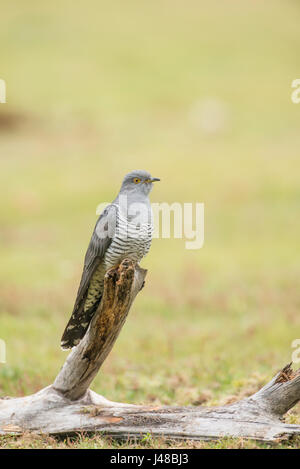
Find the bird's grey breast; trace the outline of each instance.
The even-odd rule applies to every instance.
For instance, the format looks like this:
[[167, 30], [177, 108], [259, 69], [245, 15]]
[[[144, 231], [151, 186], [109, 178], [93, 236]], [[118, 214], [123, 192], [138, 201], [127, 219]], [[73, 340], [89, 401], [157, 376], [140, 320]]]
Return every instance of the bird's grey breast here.
[[110, 245], [105, 254], [104, 261], [107, 269], [117, 264], [125, 258], [129, 258], [138, 263], [149, 251], [152, 239], [153, 229], [153, 218], [150, 204], [147, 200], [146, 203], [141, 203], [136, 211], [128, 209], [125, 210], [121, 205], [116, 205], [117, 214], [116, 219], [116, 229]]

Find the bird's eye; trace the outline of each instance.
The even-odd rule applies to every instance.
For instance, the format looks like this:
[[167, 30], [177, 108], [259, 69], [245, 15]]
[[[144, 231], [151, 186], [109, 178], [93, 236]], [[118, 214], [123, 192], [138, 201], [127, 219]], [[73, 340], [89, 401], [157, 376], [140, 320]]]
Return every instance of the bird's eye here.
[[133, 179], [133, 181], [136, 185], [137, 184], [141, 182], [141, 179], [136, 177]]

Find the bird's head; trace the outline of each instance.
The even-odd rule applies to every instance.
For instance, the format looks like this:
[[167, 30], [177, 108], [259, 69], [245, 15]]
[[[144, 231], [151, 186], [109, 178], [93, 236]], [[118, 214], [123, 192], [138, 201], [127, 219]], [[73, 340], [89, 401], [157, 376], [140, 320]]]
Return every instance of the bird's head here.
[[153, 183], [160, 180], [159, 178], [155, 178], [150, 175], [147, 171], [141, 170], [134, 170], [126, 175], [123, 180], [121, 188], [120, 193], [134, 193], [138, 196], [139, 195], [144, 196], [149, 194], [153, 187]]

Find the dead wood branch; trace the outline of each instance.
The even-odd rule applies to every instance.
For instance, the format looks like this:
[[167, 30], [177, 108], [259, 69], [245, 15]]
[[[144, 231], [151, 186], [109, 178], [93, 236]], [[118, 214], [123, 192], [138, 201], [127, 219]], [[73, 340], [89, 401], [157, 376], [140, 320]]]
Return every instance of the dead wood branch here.
[[21, 433], [26, 430], [51, 434], [72, 434], [83, 431], [94, 432], [102, 432], [117, 438], [137, 438], [148, 433], [170, 439], [210, 440], [225, 436], [249, 438], [265, 441], [273, 441], [290, 437], [300, 434], [300, 426], [282, 423], [282, 416], [300, 400], [300, 372], [293, 372], [290, 365], [286, 366], [270, 382], [254, 395], [231, 405], [212, 408], [206, 407], [151, 407], [114, 403], [91, 391], [89, 387], [111, 349], [125, 321], [131, 305], [144, 283], [146, 271], [134, 265], [131, 261], [125, 260], [119, 267], [106, 273], [103, 299], [84, 338], [77, 347], [72, 350], [57, 377], [52, 385], [31, 396], [13, 399], [0, 399], [0, 434]]

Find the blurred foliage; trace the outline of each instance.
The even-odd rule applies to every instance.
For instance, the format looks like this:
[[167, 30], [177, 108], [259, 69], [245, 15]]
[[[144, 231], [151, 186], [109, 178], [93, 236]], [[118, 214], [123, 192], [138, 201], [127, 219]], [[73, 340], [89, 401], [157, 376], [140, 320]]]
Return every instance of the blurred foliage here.
[[[143, 266], [149, 269], [146, 286], [137, 300], [114, 349], [92, 387], [110, 399], [137, 403], [153, 401], [166, 404], [217, 403], [253, 392], [291, 358], [291, 341], [300, 336], [299, 321], [300, 294], [299, 289], [300, 187], [299, 182], [300, 106], [291, 102], [291, 82], [300, 75], [299, 3], [295, 0], [257, 2], [249, 1], [153, 1], [137, 0], [105, 2], [92, 0], [72, 2], [65, 0], [45, 2], [15, 0], [2, 5], [0, 19], [1, 78], [7, 82], [7, 104], [0, 104], [0, 185], [2, 196], [0, 220], [0, 335], [7, 343], [7, 363], [0, 366], [0, 394], [20, 395], [33, 392], [51, 383], [66, 355], [60, 350], [59, 340], [75, 298], [85, 252], [95, 221], [97, 204], [114, 198], [124, 174], [133, 169], [146, 169], [162, 180], [152, 193], [152, 202], [205, 202], [205, 245], [200, 251], [187, 251], [182, 240], [155, 240]], [[298, 422], [297, 409], [293, 409], [292, 422]]]

